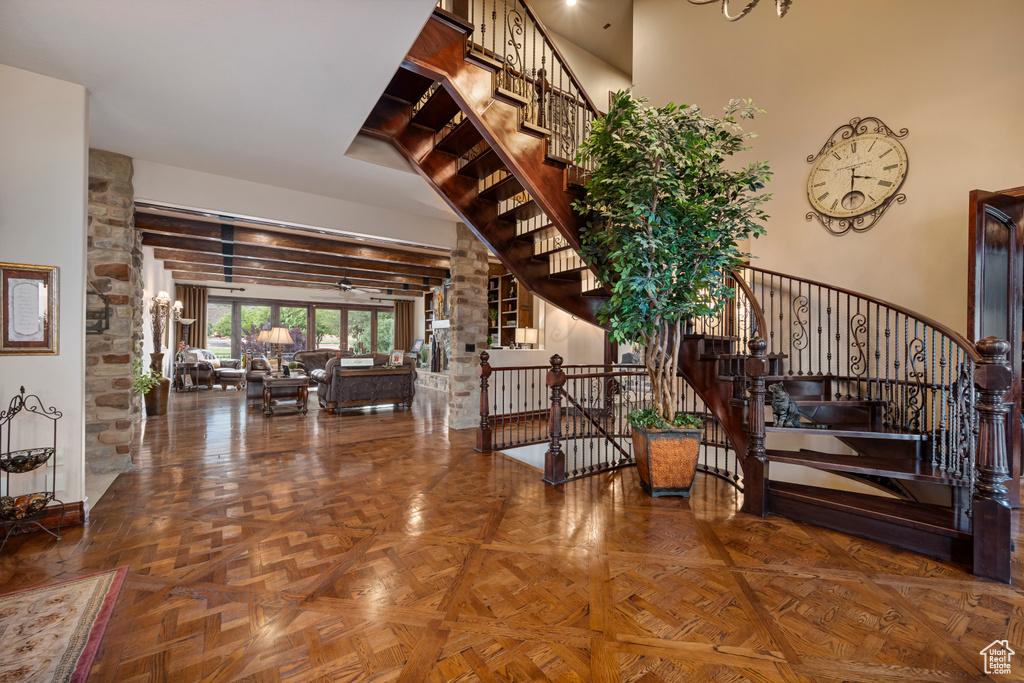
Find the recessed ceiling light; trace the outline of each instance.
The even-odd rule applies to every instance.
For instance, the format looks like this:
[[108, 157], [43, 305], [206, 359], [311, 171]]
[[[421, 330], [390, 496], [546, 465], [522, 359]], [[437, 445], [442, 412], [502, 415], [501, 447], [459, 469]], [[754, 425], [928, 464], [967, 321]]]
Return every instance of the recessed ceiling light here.
[[574, 6], [577, 4], [577, 0], [566, 0], [566, 4], [569, 6]]

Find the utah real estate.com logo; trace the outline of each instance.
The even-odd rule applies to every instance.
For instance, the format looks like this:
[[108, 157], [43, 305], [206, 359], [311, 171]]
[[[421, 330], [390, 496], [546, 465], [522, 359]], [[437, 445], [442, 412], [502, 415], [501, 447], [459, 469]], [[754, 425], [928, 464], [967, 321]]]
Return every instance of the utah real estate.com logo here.
[[980, 651], [980, 653], [984, 659], [984, 673], [989, 675], [994, 674], [1002, 674], [1007, 675], [1011, 674], [1011, 657], [1016, 654], [1010, 647], [1007, 640], [996, 640]]

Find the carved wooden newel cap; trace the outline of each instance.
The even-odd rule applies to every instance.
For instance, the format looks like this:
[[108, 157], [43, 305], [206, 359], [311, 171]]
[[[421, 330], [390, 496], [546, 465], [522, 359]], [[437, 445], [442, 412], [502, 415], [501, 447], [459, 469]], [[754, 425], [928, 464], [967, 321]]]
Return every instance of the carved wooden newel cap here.
[[977, 365], [975, 373], [975, 382], [981, 391], [1003, 391], [1008, 390], [1012, 382], [1012, 369], [1008, 362], [1008, 354], [1011, 346], [1007, 341], [994, 337], [988, 337], [977, 342], [977, 348], [982, 357]]

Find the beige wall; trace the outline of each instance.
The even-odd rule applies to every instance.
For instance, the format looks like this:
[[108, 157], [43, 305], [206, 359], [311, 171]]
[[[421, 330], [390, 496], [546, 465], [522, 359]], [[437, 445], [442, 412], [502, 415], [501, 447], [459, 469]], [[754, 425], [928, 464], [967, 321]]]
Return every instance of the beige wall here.
[[[84, 87], [0, 64], [0, 230], [0, 261], [59, 267], [59, 355], [37, 356], [14, 355], [0, 357], [0, 401], [4, 410], [22, 385], [29, 394], [37, 394], [45, 405], [55, 407], [63, 413], [58, 429], [57, 474], [57, 497], [68, 504], [85, 498], [84, 471], [85, 336], [84, 332], [88, 131], [87, 91]], [[53, 434], [49, 420], [18, 417], [12, 448], [39, 447], [49, 443]], [[48, 486], [41, 468], [33, 476], [12, 477], [12, 490], [16, 495], [42, 490]]]
[[608, 108], [608, 93], [630, 88], [631, 84], [630, 76], [614, 67], [563, 36], [552, 32], [551, 37], [596, 106], [603, 112]]
[[[758, 133], [752, 157], [769, 161], [776, 174], [771, 184], [769, 235], [754, 242], [753, 249], [762, 266], [840, 285], [911, 307], [963, 332], [966, 326], [967, 197], [970, 189], [1000, 189], [1024, 185], [1024, 54], [1020, 33], [1024, 20], [1024, 1], [999, 0], [977, 3], [924, 0], [798, 0], [784, 19], [778, 19], [770, 2], [735, 24], [724, 21], [717, 7], [700, 7], [678, 0], [635, 0], [633, 74], [637, 92], [655, 103], [695, 103], [714, 114], [732, 97], [751, 98], [768, 113], [746, 126]], [[835, 237], [804, 217], [810, 208], [804, 190], [809, 165], [805, 157], [818, 151], [830, 134], [853, 117], [877, 116], [892, 128], [911, 131], [904, 143], [909, 155], [905, 205], [894, 207], [870, 232]]]

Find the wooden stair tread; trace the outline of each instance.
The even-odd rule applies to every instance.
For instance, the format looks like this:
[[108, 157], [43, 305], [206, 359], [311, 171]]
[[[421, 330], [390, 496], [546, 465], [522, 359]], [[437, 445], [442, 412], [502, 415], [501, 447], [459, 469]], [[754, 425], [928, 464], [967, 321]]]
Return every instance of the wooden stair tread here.
[[588, 266], [584, 265], [574, 267], [555, 272], [549, 273], [550, 278], [563, 280], [576, 281], [580, 280], [580, 274], [584, 271], [588, 270]]
[[459, 106], [444, 87], [439, 87], [428, 100], [412, 118], [411, 123], [423, 126], [436, 132], [443, 128], [460, 111]]
[[385, 94], [404, 101], [410, 104], [417, 102], [426, 92], [434, 81], [431, 79], [404, 68], [399, 68], [385, 89]]
[[946, 472], [928, 462], [911, 458], [892, 457], [888, 458], [823, 453], [809, 450], [792, 451], [778, 450], [767, 450], [768, 461], [811, 467], [822, 470], [882, 476], [899, 479], [922, 481], [942, 484], [963, 485], [965, 481]]
[[959, 529], [957, 513], [952, 508], [866, 494], [829, 489], [772, 480], [769, 484], [769, 496], [807, 502], [823, 508], [855, 514], [858, 516], [951, 537], [970, 537], [970, 533]]
[[878, 400], [840, 399], [833, 400], [803, 399], [794, 397], [794, 401], [801, 407], [867, 407], [884, 406], [887, 402]]
[[504, 163], [493, 149], [489, 148], [466, 163], [458, 172], [461, 175], [481, 180], [506, 167]]
[[527, 220], [541, 214], [543, 209], [534, 201], [530, 201], [519, 204], [499, 215], [498, 219], [503, 221], [516, 222], [522, 220]]
[[523, 186], [517, 178], [510, 173], [508, 176], [500, 180], [478, 194], [481, 198], [500, 202], [511, 198], [524, 190]]
[[[532, 228], [521, 233], [517, 234], [516, 238], [523, 241], [534, 242], [535, 235], [538, 233], [548, 229], [554, 227], [553, 223], [548, 222], [542, 225]], [[547, 253], [553, 253], [552, 251]]]
[[435, 149], [461, 157], [470, 150], [482, 140], [482, 136], [472, 123], [468, 118], [465, 118], [436, 145]]
[[545, 263], [550, 263], [550, 256], [559, 252], [568, 250], [572, 248], [571, 245], [563, 244], [561, 246], [557, 246], [547, 251], [536, 253], [535, 252], [532, 258], [536, 261], [541, 261]]
[[768, 423], [765, 428], [767, 432], [812, 435], [819, 435], [839, 437], [890, 440], [917, 441], [925, 441], [929, 439], [929, 435], [894, 431], [886, 429], [881, 430], [833, 428], [810, 428], [776, 427]]

